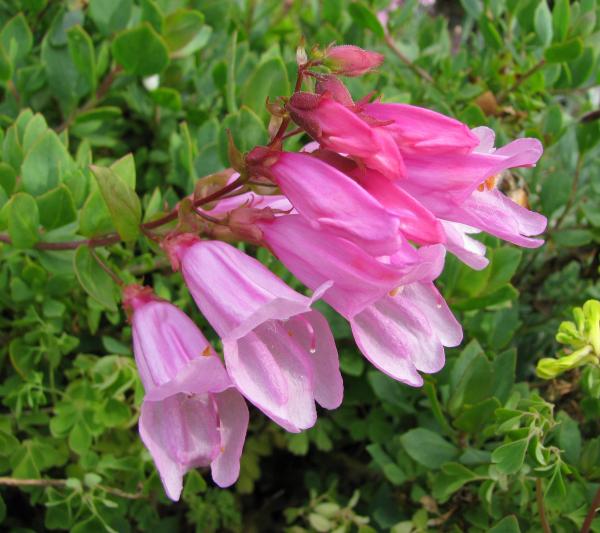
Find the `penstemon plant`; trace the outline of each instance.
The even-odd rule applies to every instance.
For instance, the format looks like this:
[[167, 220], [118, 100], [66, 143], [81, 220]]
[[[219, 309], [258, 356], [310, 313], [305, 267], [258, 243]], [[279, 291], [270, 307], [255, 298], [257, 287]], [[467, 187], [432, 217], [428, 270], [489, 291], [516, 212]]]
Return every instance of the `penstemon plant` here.
[[9, 531], [262, 531], [360, 533], [600, 531], [600, 381], [599, 306], [600, 222], [599, 3], [595, 0], [297, 0], [4, 0], [0, 5], [0, 528]]
[[[543, 152], [538, 139], [522, 138], [495, 149], [493, 131], [484, 127], [472, 129], [455, 119], [415, 105], [380, 103], [370, 93], [355, 103], [340, 77], [358, 77], [381, 66], [382, 55], [350, 45], [297, 51], [298, 67], [294, 93], [267, 102], [273, 134], [267, 145], [252, 147], [242, 154], [229, 133], [230, 169], [197, 180], [194, 194], [166, 213], [157, 213], [143, 223], [139, 199], [116, 167], [91, 166], [116, 231], [83, 241], [35, 243], [36, 248], [59, 251], [87, 246], [91, 259], [122, 287], [122, 300], [132, 326], [135, 359], [145, 391], [139, 423], [141, 437], [154, 460], [169, 498], [179, 500], [187, 470], [210, 465], [215, 483], [224, 487], [236, 482], [249, 416], [244, 398], [290, 433], [310, 429], [317, 420], [316, 403], [329, 410], [341, 406], [343, 391], [337, 348], [325, 317], [311, 306], [322, 299], [349, 322], [358, 348], [375, 367], [396, 380], [417, 388], [423, 384], [422, 373], [436, 373], [444, 366], [446, 348], [460, 345], [462, 329], [433, 283], [442, 272], [447, 251], [474, 269], [487, 267], [485, 246], [468, 235], [481, 231], [520, 246], [537, 247], [544, 241], [534, 237], [545, 230], [546, 218], [515, 203], [495, 187], [498, 176], [512, 168], [534, 166]], [[141, 237], [156, 243], [175, 271], [179, 270], [200, 311], [221, 338], [225, 366], [193, 321], [175, 306], [157, 296], [149, 286], [122, 282], [93, 249]], [[294, 290], [254, 258], [234, 246], [240, 242], [269, 249], [313, 294], [309, 298]], [[309, 140], [300, 151], [286, 151], [286, 139], [304, 134]]]

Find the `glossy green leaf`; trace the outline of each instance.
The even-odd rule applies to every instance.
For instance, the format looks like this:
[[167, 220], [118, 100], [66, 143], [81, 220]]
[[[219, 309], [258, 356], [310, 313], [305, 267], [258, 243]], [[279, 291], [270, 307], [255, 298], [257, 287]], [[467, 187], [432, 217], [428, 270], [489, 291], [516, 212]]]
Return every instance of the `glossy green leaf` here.
[[169, 54], [167, 46], [165, 42], [161, 36], [157, 34], [150, 24], [144, 23], [135, 28], [126, 30], [118, 34], [112, 45], [112, 51], [116, 61], [129, 73], [144, 76], [160, 73], [166, 68], [169, 62]]

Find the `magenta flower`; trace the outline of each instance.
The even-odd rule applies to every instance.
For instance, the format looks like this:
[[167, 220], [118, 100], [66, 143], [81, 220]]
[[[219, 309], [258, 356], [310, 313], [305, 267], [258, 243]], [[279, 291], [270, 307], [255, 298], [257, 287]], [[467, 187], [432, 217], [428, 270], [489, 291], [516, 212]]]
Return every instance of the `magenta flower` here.
[[399, 249], [403, 241], [400, 231], [400, 218], [383, 207], [375, 198], [348, 176], [325, 162], [306, 154], [285, 152], [269, 152], [265, 160], [264, 170], [275, 182], [297, 211], [316, 229], [322, 229], [352, 241], [374, 255], [392, 254]]
[[380, 66], [384, 60], [384, 56], [378, 53], [362, 49], [353, 45], [342, 45], [329, 48], [326, 52], [324, 62], [335, 74], [352, 77], [360, 76]]
[[[414, 158], [420, 160], [419, 166], [412, 166], [411, 156], [407, 158], [408, 170], [407, 178], [398, 184], [440, 219], [461, 224], [484, 231], [516, 245], [533, 248], [542, 245], [544, 240], [532, 237], [544, 232], [547, 221], [544, 216], [521, 207], [495, 188], [495, 176], [512, 167], [534, 165], [542, 154], [542, 144], [536, 139], [518, 139], [497, 150], [493, 150], [493, 132], [487, 128], [478, 128], [472, 131], [481, 138], [481, 144], [474, 152], [464, 155], [448, 155]], [[451, 159], [457, 165], [453, 168], [457, 176], [472, 176], [473, 180], [469, 185], [466, 179], [463, 184], [458, 184], [454, 190], [442, 190], [443, 186], [428, 188], [424, 182], [439, 171], [443, 183], [448, 167], [443, 164]]]
[[435, 372], [442, 368], [444, 361], [444, 346], [457, 346], [462, 338], [462, 329], [431, 282], [439, 275], [444, 263], [444, 249], [441, 245], [421, 247], [418, 251], [407, 245], [393, 256], [376, 259], [354, 244], [330, 234], [316, 231], [297, 215], [287, 215], [259, 223], [266, 244], [293, 274], [311, 289], [328, 282], [333, 283], [321, 297], [350, 322], [356, 342], [363, 353], [373, 364], [394, 378], [414, 386], [423, 384], [418, 371]]
[[367, 115], [381, 121], [394, 121], [384, 126], [387, 131], [391, 132], [402, 154], [415, 153], [431, 153], [448, 152], [469, 153], [479, 145], [479, 139], [466, 125], [455, 119], [428, 109], [407, 104], [385, 103], [376, 102], [362, 106], [362, 111]]
[[290, 99], [286, 107], [294, 121], [325, 148], [357, 158], [367, 167], [377, 170], [390, 179], [401, 178], [405, 173], [404, 163], [399, 150], [391, 134], [381, 126], [374, 126], [369, 124], [348, 107], [336, 101], [327, 93], [320, 95], [309, 93], [297, 92]]
[[191, 235], [182, 235], [170, 242], [167, 249], [174, 265], [180, 269], [191, 293], [201, 311], [222, 339], [227, 370], [238, 390], [261, 410], [288, 431], [297, 432], [312, 426], [316, 420], [315, 400], [325, 408], [334, 409], [340, 405], [343, 394], [343, 387], [336, 347], [326, 321], [321, 314], [310, 309], [312, 301], [320, 295], [318, 290], [311, 300], [294, 291], [259, 262], [226, 243], [215, 241], [202, 241]]
[[409, 194], [395, 181], [388, 180], [378, 172], [367, 169], [356, 169], [352, 174], [368, 193], [392, 213], [397, 216], [400, 222], [400, 230], [407, 238], [419, 244], [432, 244], [445, 242], [446, 238], [442, 225], [435, 215]]
[[192, 321], [177, 307], [156, 297], [149, 288], [131, 285], [124, 289], [124, 305], [131, 313], [134, 355], [145, 391], [139, 422], [140, 435], [155, 463], [167, 494], [173, 500], [178, 500], [182, 489], [182, 478], [189, 469], [210, 465], [213, 479], [218, 486], [225, 487], [234, 483], [239, 476], [240, 460], [248, 423], [248, 410], [242, 397], [233, 386], [221, 362], [206, 339]]

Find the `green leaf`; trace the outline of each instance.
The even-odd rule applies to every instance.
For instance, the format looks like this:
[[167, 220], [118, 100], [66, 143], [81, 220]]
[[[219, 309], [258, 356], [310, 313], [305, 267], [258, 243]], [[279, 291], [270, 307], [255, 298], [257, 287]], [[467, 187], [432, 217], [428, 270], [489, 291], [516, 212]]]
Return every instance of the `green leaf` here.
[[570, 0], [555, 0], [552, 12], [552, 21], [555, 40], [559, 41], [563, 41], [567, 35], [570, 21]]
[[48, 127], [45, 118], [40, 113], [36, 113], [28, 122], [25, 128], [22, 144], [23, 144], [23, 149], [26, 154], [29, 151], [41, 136], [43, 134], [48, 130]]
[[596, 60], [594, 48], [590, 46], [586, 46], [584, 49], [582, 54], [574, 61], [570, 65], [572, 76], [571, 87], [578, 87], [584, 84], [589, 79], [593, 72]]
[[152, 26], [148, 23], [145, 23], [135, 28], [124, 31], [117, 35], [112, 45], [112, 49], [115, 59], [127, 72], [142, 76], [147, 76], [160, 73], [166, 68], [169, 62], [169, 52], [166, 44], [162, 37], [156, 33]]
[[497, 398], [490, 397], [474, 405], [465, 407], [462, 413], [458, 416], [454, 422], [455, 427], [469, 433], [476, 433], [487, 425], [493, 418], [493, 414], [501, 405]]
[[458, 455], [458, 449], [452, 444], [436, 433], [424, 428], [416, 428], [407, 432], [400, 437], [401, 442], [409, 456], [422, 465], [432, 468], [438, 468], [445, 463], [455, 459]]
[[383, 39], [385, 38], [385, 33], [381, 24], [373, 12], [365, 5], [359, 2], [352, 2], [347, 8], [354, 22], [361, 28], [368, 29], [372, 31], [378, 38]]
[[68, 442], [69, 446], [72, 450], [80, 455], [88, 451], [92, 442], [92, 437], [85, 424], [80, 421], [74, 425], [70, 432], [69, 431]]
[[246, 84], [243, 91], [243, 103], [251, 109], [266, 122], [269, 115], [266, 109], [265, 105], [267, 97], [272, 100], [278, 96], [284, 96], [289, 94], [290, 88], [287, 71], [281, 57], [274, 57], [262, 63], [256, 68]]
[[96, 190], [88, 196], [79, 214], [79, 227], [81, 234], [87, 237], [92, 237], [110, 232], [114, 229], [110, 213], [100, 191]]
[[501, 520], [491, 528], [490, 528], [488, 533], [520, 533], [521, 531], [517, 518], [513, 515], [511, 515], [506, 517]]
[[501, 36], [493, 22], [485, 14], [480, 17], [479, 22], [479, 26], [485, 41], [489, 46], [495, 50], [500, 50], [504, 47], [504, 43]]
[[180, 94], [177, 90], [170, 88], [161, 87], [150, 93], [150, 96], [155, 103], [159, 106], [174, 111], [178, 111], [182, 108], [182, 103]]
[[26, 155], [21, 168], [22, 183], [25, 191], [35, 196], [42, 194], [57, 187], [62, 180], [64, 175], [73, 170], [74, 164], [68, 152], [54, 131], [48, 130], [41, 135]]
[[77, 25], [67, 30], [68, 46], [72, 61], [76, 69], [89, 85], [91, 93], [96, 89], [96, 68], [95, 53], [93, 43], [89, 36], [81, 26]]
[[133, 154], [129, 153], [113, 163], [110, 168], [126, 185], [135, 190], [136, 184], [136, 169]]
[[139, 225], [141, 221], [141, 204], [139, 199], [133, 188], [132, 188], [120, 178], [118, 174], [109, 168], [96, 166], [95, 165], [90, 167], [98, 183], [99, 189], [111, 215], [112, 222], [123, 240], [127, 241], [131, 241], [136, 239], [139, 233]]
[[117, 312], [114, 281], [98, 264], [87, 247], [81, 246], [77, 250], [73, 258], [73, 264], [75, 273], [81, 285], [90, 296], [105, 308], [113, 312]]
[[222, 127], [219, 136], [219, 151], [222, 162], [229, 166], [227, 132], [227, 128], [231, 131], [237, 148], [244, 152], [248, 151], [255, 146], [265, 144], [268, 139], [267, 131], [262, 121], [252, 110], [243, 105], [238, 112], [228, 115], [222, 123]]
[[0, 44], [0, 82], [7, 82], [12, 78], [13, 72], [12, 64], [8, 55], [2, 46]]
[[203, 28], [204, 18], [202, 13], [195, 10], [182, 8], [176, 10], [165, 17], [164, 22], [164, 30], [163, 32], [164, 38], [170, 52], [176, 52], [184, 48], [196, 38]]
[[36, 198], [38, 208], [40, 215], [40, 222], [43, 227], [47, 229], [54, 229], [65, 225], [75, 220], [77, 216], [72, 195], [69, 189], [63, 183], [56, 188]]
[[546, 46], [552, 42], [553, 34], [552, 15], [548, 7], [546, 0], [542, 0], [536, 8], [534, 16], [534, 26], [540, 43], [544, 46]]
[[154, 0], [141, 0], [141, 22], [149, 22], [160, 35], [163, 31], [164, 17], [160, 8]]
[[132, 414], [130, 409], [127, 404], [122, 401], [117, 400], [113, 398], [109, 398], [99, 413], [99, 421], [107, 427], [113, 427], [124, 426], [131, 420]]
[[434, 479], [432, 495], [438, 502], [443, 503], [447, 501], [451, 495], [458, 491], [462, 486], [471, 481], [478, 479], [478, 475], [473, 471], [458, 463], [448, 463], [443, 465], [440, 473], [436, 473]]
[[17, 193], [11, 199], [7, 205], [8, 211], [8, 231], [14, 247], [23, 249], [32, 248], [39, 239], [38, 228], [40, 223], [38, 207], [34, 198], [26, 193]]
[[0, 187], [5, 191], [7, 195], [11, 195], [15, 186], [17, 176], [16, 172], [13, 167], [8, 164], [4, 162], [0, 162]]
[[553, 44], [545, 50], [544, 55], [545, 60], [549, 63], [555, 63], [568, 62], [572, 61], [581, 55], [583, 51], [583, 41], [579, 37], [560, 43]]
[[88, 11], [90, 17], [94, 22], [100, 31], [105, 35], [109, 35], [126, 27], [131, 15], [133, 0], [90, 0]]
[[524, 438], [516, 441], [501, 445], [492, 452], [492, 461], [497, 464], [497, 468], [502, 472], [506, 474], [514, 474], [520, 470], [523, 465], [525, 458], [525, 456], [529, 442], [529, 438]]
[[19, 62], [27, 57], [33, 45], [33, 37], [24, 15], [21, 12], [5, 24], [0, 34], [0, 43], [13, 64]]
[[567, 496], [567, 490], [562, 473], [561, 462], [559, 460], [554, 466], [552, 475], [545, 491], [544, 495], [549, 504], [557, 505], [564, 501]]

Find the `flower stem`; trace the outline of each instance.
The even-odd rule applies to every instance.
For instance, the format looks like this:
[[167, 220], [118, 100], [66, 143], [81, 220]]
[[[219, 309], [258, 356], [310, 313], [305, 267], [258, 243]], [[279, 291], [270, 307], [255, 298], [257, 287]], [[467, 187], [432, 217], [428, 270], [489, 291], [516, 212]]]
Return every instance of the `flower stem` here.
[[598, 488], [594, 499], [591, 505], [587, 514], [584, 522], [581, 529], [581, 533], [589, 533], [590, 530], [597, 511], [600, 507], [600, 488]]
[[547, 519], [543, 497], [542, 482], [540, 478], [536, 478], [536, 498], [538, 510], [539, 515], [542, 528], [545, 533], [552, 533], [550, 526]]
[[[6, 477], [0, 477], [0, 485], [11, 486], [44, 487], [42, 488], [53, 487], [67, 487], [68, 481], [67, 479], [22, 479]], [[97, 485], [97, 487], [107, 493], [127, 499], [135, 500], [145, 498], [144, 494], [140, 492], [136, 493], [131, 493], [123, 491], [120, 489], [101, 485]]]

